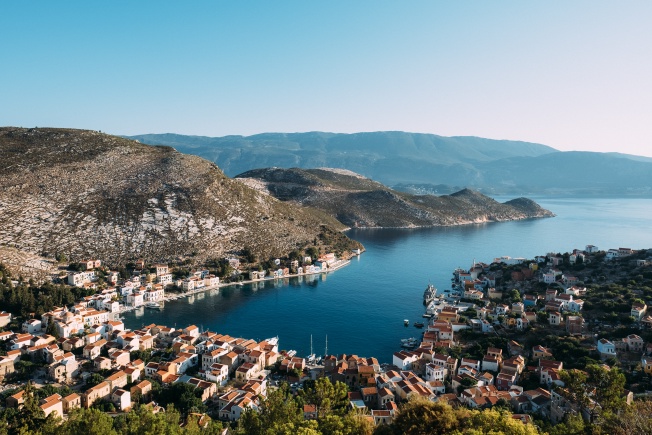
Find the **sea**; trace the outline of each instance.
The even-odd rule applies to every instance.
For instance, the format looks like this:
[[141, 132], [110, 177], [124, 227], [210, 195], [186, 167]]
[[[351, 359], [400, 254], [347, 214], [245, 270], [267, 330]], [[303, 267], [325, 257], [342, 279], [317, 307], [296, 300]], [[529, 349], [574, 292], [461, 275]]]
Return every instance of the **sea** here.
[[[591, 244], [603, 249], [626, 247], [635, 249], [652, 248], [652, 200], [639, 198], [569, 198], [531, 197], [540, 204], [555, 213], [557, 217], [507, 222], [479, 224], [440, 228], [398, 229], [356, 229], [348, 231], [347, 235], [363, 244], [367, 250], [348, 265], [332, 273], [318, 276], [267, 281], [262, 283], [228, 287], [165, 303], [161, 311], [144, 309], [124, 314], [126, 327], [134, 329], [153, 323], [181, 328], [193, 323], [204, 330], [259, 340], [279, 336], [279, 349], [294, 350], [301, 356], [347, 353], [365, 357], [375, 357], [381, 362], [391, 362], [392, 354], [400, 349], [401, 339], [419, 336], [422, 331], [412, 326], [414, 322], [423, 320], [424, 307], [422, 301], [423, 291], [430, 282], [441, 290], [450, 288], [453, 269], [460, 267], [468, 269], [474, 261], [491, 262], [495, 257], [506, 256], [531, 258], [551, 252], [566, 252]], [[404, 326], [404, 319], [410, 320], [410, 326]], [[502, 202], [511, 198], [495, 198]]]

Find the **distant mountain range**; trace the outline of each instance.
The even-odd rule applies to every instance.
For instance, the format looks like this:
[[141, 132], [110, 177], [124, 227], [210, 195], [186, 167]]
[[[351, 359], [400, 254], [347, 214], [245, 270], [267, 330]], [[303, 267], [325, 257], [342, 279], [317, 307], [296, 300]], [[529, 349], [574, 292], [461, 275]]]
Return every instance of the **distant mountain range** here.
[[414, 193], [450, 193], [466, 186], [488, 194], [532, 195], [537, 194], [605, 195], [652, 195], [652, 159], [618, 153], [562, 152], [548, 146], [525, 142], [486, 139], [475, 137], [444, 137], [435, 135], [400, 132], [378, 132], [347, 134], [310, 132], [306, 133], [269, 133], [250, 136], [207, 137], [170, 134], [151, 134], [130, 136], [142, 143], [171, 146], [184, 153], [194, 154], [215, 162], [230, 177], [252, 169], [272, 167], [309, 169], [323, 167], [347, 169], [390, 186]]
[[502, 204], [477, 192], [465, 189], [450, 195], [439, 196], [425, 195], [418, 196], [395, 191], [379, 183], [346, 170], [336, 169], [315, 169], [307, 170], [295, 168], [290, 169], [268, 168], [249, 171], [235, 177], [250, 186], [268, 192], [278, 199], [318, 209], [334, 217], [345, 225], [352, 227], [414, 227], [459, 225], [473, 223], [493, 222], [555, 216], [551, 212], [542, 208], [534, 202], [525, 198], [518, 198]]

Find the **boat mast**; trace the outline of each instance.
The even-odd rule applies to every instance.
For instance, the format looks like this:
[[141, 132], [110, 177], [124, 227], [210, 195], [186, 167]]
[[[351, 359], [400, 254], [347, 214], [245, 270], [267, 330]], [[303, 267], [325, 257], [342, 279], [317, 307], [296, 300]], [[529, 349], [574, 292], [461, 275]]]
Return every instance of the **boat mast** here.
[[327, 356], [328, 354], [328, 341], [327, 336], [326, 334], [325, 350], [325, 355], [323, 356]]
[[312, 333], [311, 336], [311, 340], [310, 351], [310, 355], [313, 355], [313, 346]]

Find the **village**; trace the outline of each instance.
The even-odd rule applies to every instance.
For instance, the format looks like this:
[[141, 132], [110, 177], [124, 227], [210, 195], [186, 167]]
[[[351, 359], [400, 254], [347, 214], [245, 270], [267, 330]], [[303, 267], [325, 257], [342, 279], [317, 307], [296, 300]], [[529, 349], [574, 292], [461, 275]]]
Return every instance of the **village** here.
[[[175, 281], [167, 265], [136, 262], [136, 273], [122, 280], [116, 272], [104, 271], [107, 286], [97, 286], [96, 271], [103, 266], [98, 259], [80, 263], [83, 270], [67, 272], [68, 285], [97, 291], [72, 305], [59, 307], [22, 322], [19, 330], [8, 330], [14, 323], [12, 313], [0, 312], [0, 339], [5, 348], [0, 359], [0, 373], [7, 408], [20, 408], [34, 388], [64, 389], [68, 394], [54, 393], [40, 399], [39, 406], [45, 416], [66, 417], [74, 408], [99, 408], [113, 414], [129, 412], [136, 404], [144, 404], [157, 413], [165, 410], [154, 400], [155, 392], [181, 384], [191, 385], [206, 408], [206, 417], [234, 423], [249, 409], [259, 409], [268, 393], [286, 381], [297, 394], [304, 382], [325, 377], [348, 386], [348, 405], [376, 426], [391, 424], [401, 404], [414, 397], [477, 409], [499, 406], [511, 410], [514, 418], [528, 423], [537, 419], [559, 424], [568, 415], [579, 415], [589, 422], [608, 405], [589, 387], [593, 371], [628, 374], [627, 388], [633, 371], [639, 378], [652, 374], [652, 343], [633, 333], [609, 340], [602, 332], [610, 326], [596, 316], [584, 318], [589, 308], [586, 271], [595, 269], [600, 280], [611, 262], [621, 261], [633, 267], [637, 275], [651, 265], [647, 252], [620, 248], [605, 251], [591, 246], [565, 254], [550, 254], [532, 259], [501, 257], [488, 264], [474, 262], [470, 269], [454, 271], [453, 289], [442, 304], [431, 306], [425, 331], [414, 346], [392, 354], [392, 365], [380, 364], [376, 358], [353, 355], [324, 355], [318, 363], [280, 349], [278, 336], [260, 341], [200, 329], [195, 324], [180, 328], [153, 324], [134, 330], [127, 329], [119, 316], [122, 311], [166, 300], [166, 287], [174, 284], [187, 293], [220, 285], [219, 278], [202, 269]], [[294, 260], [286, 269], [279, 260], [276, 277], [315, 272], [314, 267], [335, 269], [346, 264], [330, 254], [309, 265]], [[637, 297], [623, 319], [628, 318], [627, 331], [651, 329], [652, 317], [647, 314], [647, 304]], [[586, 356], [581, 365], [553, 348], [556, 340], [575, 340]], [[631, 403], [635, 395], [622, 384], [613, 385], [623, 403]], [[568, 385], [569, 373], [588, 375], [578, 397], [577, 385]], [[305, 420], [317, 418], [317, 404], [306, 403], [303, 408]], [[28, 361], [37, 368], [25, 376], [17, 369], [21, 361]], [[264, 272], [250, 271], [251, 280], [265, 279]], [[583, 280], [571, 273], [574, 269], [584, 274]], [[593, 263], [594, 269], [582, 269]]]

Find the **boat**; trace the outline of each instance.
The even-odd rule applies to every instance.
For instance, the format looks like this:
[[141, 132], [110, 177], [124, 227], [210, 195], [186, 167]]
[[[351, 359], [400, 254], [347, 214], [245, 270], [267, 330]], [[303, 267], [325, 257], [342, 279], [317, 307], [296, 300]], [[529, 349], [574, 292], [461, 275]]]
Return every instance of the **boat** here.
[[433, 314], [424, 313], [422, 316], [423, 318], [427, 318], [429, 319], [433, 317]]
[[316, 356], [313, 351], [313, 346], [312, 335], [309, 337], [311, 338], [310, 343], [310, 354], [305, 358], [307, 362], [307, 363], [311, 364], [315, 362], [316, 358]]
[[429, 283], [423, 294], [423, 305], [427, 305], [435, 298], [437, 290], [433, 285]]
[[409, 326], [409, 319], [404, 319], [404, 324], [405, 326]]
[[415, 338], [413, 337], [405, 339], [401, 339], [401, 347], [406, 348], [412, 348], [416, 347], [419, 343], [419, 341]]
[[416, 322], [415, 321], [414, 326], [418, 328], [423, 328], [425, 326], [423, 322]]
[[161, 304], [160, 304], [156, 302], [146, 302], [148, 303], [144, 304], [145, 308], [152, 309], [160, 309], [162, 308]]

